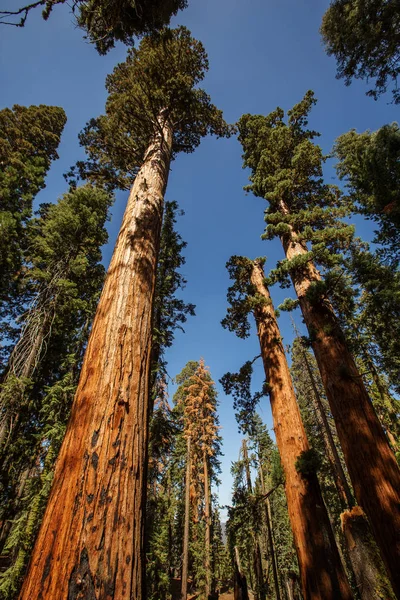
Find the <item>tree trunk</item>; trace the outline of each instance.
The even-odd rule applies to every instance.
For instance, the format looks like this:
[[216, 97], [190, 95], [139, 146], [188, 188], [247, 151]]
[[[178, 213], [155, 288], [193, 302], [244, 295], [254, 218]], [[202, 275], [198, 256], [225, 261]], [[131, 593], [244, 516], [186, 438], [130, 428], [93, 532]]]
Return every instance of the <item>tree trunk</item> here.
[[[273, 574], [275, 593], [275, 600], [281, 600], [280, 590], [279, 585], [278, 573], [275, 550], [274, 542], [272, 533], [271, 520], [272, 522], [271, 516], [270, 501], [268, 496], [265, 500], [265, 516], [267, 528], [268, 542], [268, 547], [271, 559]], [[263, 474], [262, 468], [260, 465], [259, 473], [260, 471], [261, 487], [261, 491], [264, 496], [266, 492]]]
[[204, 495], [205, 509], [204, 511], [205, 521], [205, 574], [206, 578], [205, 595], [206, 600], [208, 600], [211, 590], [211, 567], [210, 563], [211, 545], [211, 533], [210, 510], [210, 494], [209, 483], [208, 462], [208, 458], [206, 452], [203, 452], [204, 486]]
[[56, 466], [52, 490], [19, 600], [65, 600], [75, 598], [90, 600], [143, 600], [145, 591], [144, 518], [146, 491], [149, 385], [152, 307], [163, 206], [163, 199], [168, 177], [172, 143], [172, 129], [160, 114], [160, 129], [148, 149], [131, 191], [121, 228], [94, 321], [66, 434]]
[[355, 576], [359, 593], [362, 600], [394, 600], [394, 595], [389, 581], [382, 572], [382, 563], [379, 551], [372, 537], [367, 519], [359, 506], [355, 506], [350, 510], [346, 511], [341, 515], [342, 527], [352, 566]]
[[183, 558], [181, 582], [181, 599], [186, 600], [187, 596], [188, 565], [189, 561], [189, 539], [190, 517], [190, 495], [191, 473], [191, 438], [188, 436], [187, 441], [186, 478], [185, 483], [185, 515], [184, 528], [183, 551]]
[[316, 475], [302, 476], [296, 469], [295, 464], [300, 455], [309, 449], [308, 443], [299, 411], [281, 338], [270, 296], [264, 284], [264, 275], [262, 267], [259, 263], [255, 263], [252, 272], [251, 281], [257, 292], [266, 301], [257, 305], [254, 310], [266, 378], [270, 388], [270, 400], [277, 444], [285, 474], [285, 489], [290, 520], [299, 564], [304, 600], [350, 600], [352, 596], [340, 558]]
[[[330, 463], [339, 497], [344, 511], [341, 516], [344, 535], [349, 558], [354, 574], [361, 600], [380, 600], [382, 589], [385, 589], [385, 600], [393, 600], [394, 596], [390, 585], [385, 581], [384, 566], [372, 537], [369, 524], [361, 508], [354, 505], [353, 499], [340, 459], [320, 395], [305, 351], [302, 349], [303, 358], [312, 386], [314, 394], [314, 406], [317, 414], [321, 417], [325, 447]], [[348, 533], [351, 526], [352, 534]]]
[[324, 444], [334, 477], [335, 483], [342, 507], [342, 509], [352, 508], [354, 501], [339, 455], [325, 411], [315, 380], [306, 352], [302, 349], [302, 354], [303, 358], [313, 391], [312, 400], [317, 417], [320, 422]]
[[[309, 261], [306, 267], [292, 272], [291, 277], [312, 342], [313, 348], [334, 420], [356, 498], [360, 506], [365, 510], [388, 571], [396, 595], [400, 599], [400, 513], [399, 508], [400, 480], [400, 471], [375, 412], [355, 363], [347, 347], [344, 336], [336, 319], [331, 305], [326, 298], [312, 302], [306, 295], [312, 284], [322, 280], [313, 263]], [[281, 237], [286, 256], [289, 260], [307, 253], [307, 248], [297, 238], [296, 232], [292, 229], [291, 233]], [[280, 207], [282, 214], [290, 214], [288, 209], [282, 200]]]
[[234, 557], [234, 600], [249, 600], [247, 584], [246, 577], [242, 574], [241, 569], [239, 552], [237, 546], [235, 546], [234, 551], [235, 552]]
[[[253, 565], [256, 584], [254, 590], [255, 600], [265, 600], [265, 589], [260, 545], [258, 537], [254, 530], [252, 531], [253, 545]], [[253, 494], [250, 469], [246, 440], [243, 438], [242, 445], [243, 458], [245, 465], [245, 469], [248, 493]], [[255, 524], [256, 517], [253, 513], [253, 523]]]

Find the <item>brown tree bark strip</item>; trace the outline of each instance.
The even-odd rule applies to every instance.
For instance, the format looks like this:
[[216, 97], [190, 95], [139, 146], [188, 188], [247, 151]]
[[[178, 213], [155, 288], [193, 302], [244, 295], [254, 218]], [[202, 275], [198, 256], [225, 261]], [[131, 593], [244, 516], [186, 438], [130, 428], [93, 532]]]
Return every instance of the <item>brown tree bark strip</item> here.
[[86, 600], [142, 600], [144, 593], [144, 511], [145, 507], [148, 423], [148, 392], [151, 340], [151, 315], [164, 195], [168, 177], [172, 143], [172, 128], [160, 116], [162, 127], [150, 145], [132, 188], [103, 291], [95, 317], [66, 434], [56, 466], [54, 483], [28, 571], [20, 596], [20, 600], [65, 600], [75, 598]]
[[[271, 518], [270, 501], [268, 496], [265, 499], [265, 516], [267, 528], [268, 544], [269, 552], [271, 556], [275, 593], [275, 600], [281, 600], [281, 596], [280, 591], [277, 565], [276, 558], [274, 542], [272, 533]], [[260, 472], [261, 488], [262, 493], [265, 497], [266, 494], [265, 484], [263, 474], [262, 468], [260, 465], [259, 474]]]
[[295, 468], [296, 461], [300, 454], [309, 449], [308, 443], [298, 407], [288, 366], [269, 292], [264, 284], [264, 275], [262, 267], [259, 263], [255, 263], [252, 272], [251, 281], [257, 292], [266, 301], [257, 305], [254, 310], [266, 378], [270, 387], [270, 400], [277, 444], [285, 474], [285, 490], [290, 520], [300, 569], [302, 589], [304, 600], [350, 600], [352, 596], [340, 558], [316, 475], [306, 478], [302, 477]]
[[311, 384], [313, 391], [312, 399], [317, 418], [319, 416], [325, 448], [331, 465], [336, 486], [341, 503], [343, 509], [352, 508], [354, 501], [339, 455], [325, 411], [307, 355], [302, 347], [302, 355]]
[[203, 451], [203, 462], [204, 484], [204, 496], [205, 508], [204, 512], [205, 522], [205, 574], [206, 578], [205, 595], [206, 600], [208, 600], [211, 590], [211, 565], [210, 561], [211, 553], [211, 530], [210, 507], [210, 485], [209, 480], [208, 457], [206, 451]]
[[[307, 292], [312, 284], [322, 280], [314, 264], [310, 261], [306, 267], [293, 273], [291, 277], [305, 322], [312, 339], [312, 345], [321, 375], [356, 498], [368, 517], [375, 538], [379, 547], [396, 595], [400, 600], [400, 471], [351, 354], [348, 349], [343, 334], [337, 321], [331, 304], [325, 299], [312, 304], [307, 297]], [[289, 260], [307, 253], [307, 248], [299, 241], [293, 228], [290, 233], [281, 238], [286, 256]], [[283, 214], [290, 214], [287, 207], [282, 200], [279, 207]]]
[[191, 475], [191, 471], [192, 467], [191, 462], [191, 439], [188, 435], [187, 440], [186, 476], [185, 483], [185, 517], [184, 526], [183, 549], [183, 557], [181, 583], [181, 600], [187, 600], [187, 595], [188, 568], [189, 560], [189, 539], [190, 517], [190, 497]]
[[[262, 558], [259, 539], [257, 534], [253, 529], [252, 533], [253, 543], [253, 564], [256, 583], [254, 591], [255, 600], [265, 600], [265, 586], [262, 565]], [[243, 461], [244, 461], [247, 485], [248, 492], [251, 494], [253, 493], [250, 469], [250, 464], [248, 454], [247, 443], [245, 439], [243, 439], [242, 444]], [[254, 514], [253, 516], [253, 523], [254, 521]]]

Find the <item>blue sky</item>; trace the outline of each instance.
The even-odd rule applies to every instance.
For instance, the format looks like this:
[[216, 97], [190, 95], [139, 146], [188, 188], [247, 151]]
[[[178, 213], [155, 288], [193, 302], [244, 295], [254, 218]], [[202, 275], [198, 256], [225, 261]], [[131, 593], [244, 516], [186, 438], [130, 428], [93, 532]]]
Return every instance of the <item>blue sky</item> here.
[[[224, 110], [226, 121], [235, 122], [244, 113], [268, 113], [278, 105], [287, 109], [300, 100], [308, 89], [313, 89], [318, 100], [310, 119], [311, 127], [321, 132], [320, 142], [325, 152], [329, 152], [336, 137], [351, 128], [373, 130], [398, 119], [398, 109], [389, 103], [389, 95], [376, 102], [364, 95], [369, 86], [360, 81], [347, 88], [335, 78], [335, 61], [324, 53], [318, 32], [322, 15], [330, 2], [325, 0], [189, 0], [189, 8], [174, 18], [173, 25], [183, 24], [204, 44], [209, 56], [210, 70], [203, 85], [216, 105]], [[248, 174], [242, 169], [241, 148], [236, 139], [220, 140], [207, 138], [193, 155], [181, 155], [173, 162], [166, 198], [177, 201], [186, 214], [179, 221], [180, 234], [188, 243], [184, 273], [188, 281], [183, 297], [197, 305], [197, 316], [188, 322], [185, 335], [177, 333], [175, 345], [168, 353], [169, 373], [173, 378], [188, 361], [204, 357], [216, 382], [226, 371], [237, 370], [243, 362], [259, 353], [254, 332], [249, 340], [243, 341], [221, 328], [220, 321], [226, 312], [226, 291], [229, 283], [224, 264], [233, 253], [251, 257], [267, 255], [269, 267], [283, 256], [278, 242], [262, 242], [264, 202], [244, 193]], [[76, 137], [87, 120], [103, 112], [106, 96], [104, 80], [116, 63], [125, 60], [126, 50], [121, 44], [105, 57], [98, 56], [93, 47], [84, 41], [66, 7], [57, 7], [47, 23], [41, 20], [39, 12], [31, 14], [25, 29], [0, 26], [0, 106], [50, 104], [62, 106], [66, 111], [68, 119], [59, 150], [60, 160], [54, 164], [48, 177], [46, 189], [39, 194], [38, 202], [52, 202], [67, 189], [62, 174], [83, 155]], [[230, 399], [220, 390], [220, 417], [224, 442], [223, 450], [220, 503], [229, 503], [231, 482], [230, 463], [238, 457], [240, 441]], [[110, 242], [104, 249], [104, 262], [108, 264], [128, 194], [119, 192], [109, 227]], [[293, 338], [289, 317], [282, 315], [280, 324], [285, 343]], [[358, 219], [357, 233], [369, 239], [371, 235], [371, 225]], [[265, 398], [259, 411], [268, 426], [272, 427], [268, 402]], [[276, 305], [289, 293], [276, 288], [271, 291]], [[328, 181], [334, 182], [334, 172], [328, 164], [326, 171]], [[257, 381], [262, 381], [262, 367], [255, 366]]]

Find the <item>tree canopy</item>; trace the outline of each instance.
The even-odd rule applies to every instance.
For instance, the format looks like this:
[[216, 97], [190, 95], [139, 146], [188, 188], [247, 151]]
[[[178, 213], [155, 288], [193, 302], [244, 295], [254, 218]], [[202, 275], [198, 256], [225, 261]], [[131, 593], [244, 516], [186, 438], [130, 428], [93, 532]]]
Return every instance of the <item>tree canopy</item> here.
[[366, 93], [375, 99], [385, 92], [392, 86], [393, 102], [400, 103], [400, 91], [397, 87], [397, 78], [400, 72], [400, 12], [397, 0], [333, 0], [330, 6], [324, 15], [321, 28], [321, 32], [327, 53], [335, 56], [337, 63], [337, 78], [344, 78], [346, 85], [350, 85], [352, 78], [371, 80], [375, 80], [375, 87]]
[[193, 152], [203, 137], [210, 133], [220, 136], [228, 136], [231, 130], [224, 120], [221, 111], [214, 106], [205, 91], [197, 87], [204, 77], [208, 68], [208, 61], [203, 45], [192, 37], [184, 26], [173, 30], [165, 29], [160, 33], [147, 36], [141, 42], [139, 47], [130, 49], [126, 61], [117, 65], [112, 74], [107, 77], [106, 86], [109, 93], [105, 114], [89, 122], [80, 136], [80, 142], [86, 149], [89, 161], [77, 163], [81, 177], [104, 182], [123, 189], [129, 188], [141, 164], [150, 142], [160, 128], [160, 116], [171, 124], [173, 135], [173, 158], [180, 152]]
[[[160, 29], [168, 24], [172, 16], [187, 6], [187, 0], [118, 0], [111, 3], [101, 0], [72, 0], [72, 10], [76, 17], [76, 22], [86, 33], [86, 37], [93, 43], [100, 54], [105, 54], [119, 41], [129, 45], [133, 44], [134, 38]], [[24, 26], [30, 12], [35, 8], [42, 7], [42, 15], [44, 19], [48, 19], [54, 7], [59, 4], [64, 4], [68, 0], [38, 0], [13, 11], [0, 11], [0, 22], [20, 27]]]

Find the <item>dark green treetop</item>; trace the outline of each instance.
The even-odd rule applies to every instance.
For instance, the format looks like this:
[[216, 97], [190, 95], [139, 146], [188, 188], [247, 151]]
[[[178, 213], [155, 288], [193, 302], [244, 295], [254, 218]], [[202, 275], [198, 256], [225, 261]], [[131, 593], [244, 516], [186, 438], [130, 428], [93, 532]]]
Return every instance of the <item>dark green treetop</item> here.
[[26, 107], [15, 105], [12, 109], [6, 108], [0, 111], [0, 269], [2, 275], [0, 285], [0, 304], [5, 301], [10, 302], [18, 278], [21, 274], [22, 263], [25, 244], [25, 226], [32, 214], [32, 203], [38, 192], [45, 187], [45, 177], [52, 161], [58, 158], [57, 150], [66, 120], [63, 108], [43, 105]]
[[107, 77], [106, 86], [109, 93], [105, 114], [89, 122], [80, 136], [80, 142], [86, 149], [89, 161], [78, 163], [80, 175], [85, 178], [100, 180], [114, 187], [128, 189], [142, 163], [145, 154], [156, 133], [160, 131], [160, 118], [171, 125], [173, 132], [173, 157], [180, 152], [193, 152], [203, 137], [210, 133], [219, 136], [228, 136], [231, 130], [224, 120], [221, 112], [211, 102], [205, 91], [197, 87], [208, 69], [208, 61], [203, 45], [192, 37], [186, 28], [180, 27], [173, 30], [165, 29], [160, 33], [145, 37], [138, 48], [129, 49], [126, 61], [117, 65], [112, 74]]
[[400, 133], [398, 123], [391, 123], [374, 132], [368, 131], [359, 134], [355, 130], [351, 130], [337, 138], [334, 148], [334, 154], [338, 160], [336, 168], [340, 179], [346, 181], [352, 203], [355, 210], [372, 219], [378, 224], [377, 236], [374, 241], [383, 245], [385, 249], [380, 251], [388, 260], [398, 261], [400, 257]]
[[341, 253], [347, 250], [355, 229], [340, 220], [349, 213], [347, 205], [343, 202], [338, 188], [324, 183], [322, 169], [326, 158], [322, 153], [322, 148], [313, 142], [318, 133], [308, 128], [308, 116], [312, 107], [316, 102], [312, 91], [308, 91], [300, 102], [287, 112], [287, 121], [282, 109], [278, 108], [267, 116], [244, 114], [238, 122], [239, 138], [243, 148], [244, 166], [251, 168], [250, 184], [246, 189], [268, 201], [269, 206], [265, 213], [267, 227], [262, 239], [272, 239], [276, 236], [289, 239], [295, 234], [296, 240], [302, 243], [308, 252], [289, 260], [285, 259], [278, 263], [278, 268], [271, 273], [269, 279], [270, 284], [279, 279], [284, 287], [290, 286], [288, 276], [291, 271], [301, 268], [313, 259], [319, 266], [330, 267], [342, 260]]
[[[72, 10], [76, 17], [76, 22], [86, 33], [86, 37], [93, 43], [100, 54], [104, 54], [114, 47], [116, 40], [129, 45], [133, 44], [134, 38], [160, 29], [168, 24], [172, 16], [187, 6], [187, 0], [118, 0], [111, 3], [103, 0], [72, 0]], [[30, 11], [38, 7], [43, 7], [42, 16], [46, 21], [56, 5], [66, 3], [66, 0], [38, 0], [13, 11], [0, 11], [0, 22], [17, 26], [23, 27]]]
[[332, 0], [330, 6], [324, 15], [321, 28], [321, 32], [327, 53], [335, 56], [337, 63], [337, 78], [344, 78], [346, 85], [350, 85], [352, 78], [369, 80], [375, 79], [375, 88], [366, 93], [376, 99], [392, 85], [393, 102], [400, 103], [400, 91], [397, 87], [397, 78], [400, 72], [400, 15], [398, 0]]
[[[233, 282], [228, 290], [227, 297], [229, 304], [226, 317], [221, 321], [223, 327], [235, 333], [241, 339], [249, 338], [251, 326], [248, 317], [255, 308], [266, 301], [264, 297], [258, 294], [251, 283], [250, 279], [254, 262], [245, 257], [237, 256], [232, 256], [226, 265], [230, 277]], [[254, 393], [251, 388], [254, 362], [261, 356], [257, 356], [253, 360], [249, 360], [244, 363], [237, 373], [226, 372], [220, 380], [226, 395], [233, 395], [235, 415], [240, 430], [245, 434], [254, 435], [257, 423], [256, 408], [261, 398], [268, 394], [268, 385], [265, 381], [261, 390]], [[266, 259], [258, 258], [257, 263], [264, 263]]]

